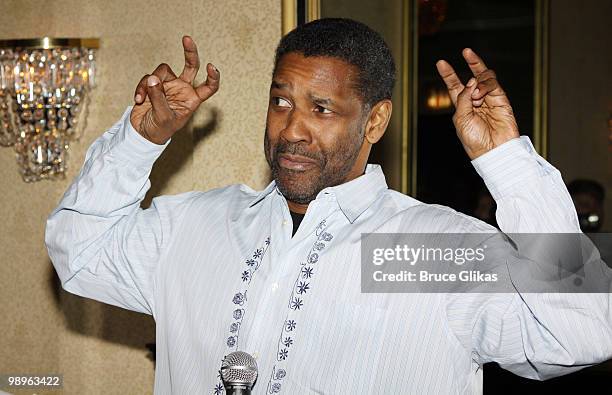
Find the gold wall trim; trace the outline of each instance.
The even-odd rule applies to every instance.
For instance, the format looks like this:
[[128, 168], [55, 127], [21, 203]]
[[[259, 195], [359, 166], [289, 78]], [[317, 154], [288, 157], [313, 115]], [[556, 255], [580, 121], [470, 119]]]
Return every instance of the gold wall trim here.
[[296, 0], [282, 0], [281, 5], [281, 32], [283, 36], [287, 34], [297, 26], [297, 4]]
[[408, 163], [410, 149], [408, 116], [409, 110], [409, 86], [408, 82], [409, 70], [409, 63], [410, 33], [408, 25], [410, 14], [410, 0], [405, 0], [402, 4], [402, 40], [401, 63], [401, 72], [400, 76], [402, 85], [401, 86], [401, 134], [402, 151], [401, 158], [401, 192], [405, 194], [409, 194], [409, 173], [411, 168]]
[[417, 28], [418, 8], [415, 0], [404, 0], [402, 4], [402, 44], [400, 77], [401, 81], [401, 141], [402, 145], [401, 168], [401, 193], [416, 196], [417, 166], [417, 135], [416, 131], [417, 123], [417, 102], [418, 98], [417, 79], [418, 65], [417, 61], [418, 41], [418, 35], [412, 30]]
[[[297, 26], [298, 22], [298, 4], [297, 0], [281, 0], [281, 30], [283, 37]], [[321, 12], [321, 0], [305, 0], [305, 13], [306, 23], [320, 18]]]
[[58, 38], [42, 37], [44, 38], [24, 39], [0, 40], [0, 48], [46, 49], [70, 47], [83, 47], [93, 49], [99, 48], [99, 39], [93, 38]]
[[321, 0], [306, 0], [306, 14], [307, 22], [313, 21], [314, 20], [320, 19], [321, 13]]
[[547, 159], [548, 155], [548, 115], [549, 53], [549, 0], [536, 0], [535, 5], [535, 24], [534, 83], [534, 112], [533, 139], [534, 147], [540, 155]]

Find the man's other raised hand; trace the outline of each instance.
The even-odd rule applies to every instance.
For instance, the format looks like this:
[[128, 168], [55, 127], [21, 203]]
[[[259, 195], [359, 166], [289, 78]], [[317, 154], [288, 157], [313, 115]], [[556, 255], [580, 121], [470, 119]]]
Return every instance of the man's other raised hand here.
[[134, 99], [135, 104], [130, 115], [130, 121], [135, 130], [151, 142], [158, 144], [164, 144], [179, 130], [186, 124], [199, 105], [218, 91], [220, 79], [220, 72], [209, 62], [206, 67], [207, 75], [206, 80], [198, 86], [193, 85], [200, 66], [199, 56], [196, 45], [192, 38], [184, 35], [182, 42], [184, 50], [185, 64], [182, 73], [177, 77], [170, 67], [164, 63], [160, 64], [152, 73], [144, 75], [136, 88]]
[[439, 73], [445, 83], [455, 110], [453, 121], [459, 138], [468, 155], [472, 160], [500, 145], [512, 139], [519, 137], [518, 127], [510, 103], [493, 70], [487, 68], [483, 61], [473, 50], [467, 48], [462, 51], [463, 56], [474, 76], [464, 85], [451, 65], [444, 60], [438, 61], [436, 65]]

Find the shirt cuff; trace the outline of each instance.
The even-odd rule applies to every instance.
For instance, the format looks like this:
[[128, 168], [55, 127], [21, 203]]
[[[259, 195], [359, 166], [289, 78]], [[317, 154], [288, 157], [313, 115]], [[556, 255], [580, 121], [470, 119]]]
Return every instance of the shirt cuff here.
[[137, 132], [131, 124], [130, 117], [132, 106], [128, 106], [121, 119], [118, 123], [118, 128], [110, 143], [110, 152], [113, 157], [121, 161], [126, 162], [138, 166], [151, 166], [169, 144], [170, 140], [162, 145], [156, 144], [148, 140]]
[[494, 199], [499, 199], [503, 197], [506, 192], [515, 185], [527, 180], [544, 176], [555, 170], [550, 164], [537, 154], [530, 140], [526, 135], [519, 138], [515, 138], [497, 147], [475, 159], [471, 163], [482, 178]]

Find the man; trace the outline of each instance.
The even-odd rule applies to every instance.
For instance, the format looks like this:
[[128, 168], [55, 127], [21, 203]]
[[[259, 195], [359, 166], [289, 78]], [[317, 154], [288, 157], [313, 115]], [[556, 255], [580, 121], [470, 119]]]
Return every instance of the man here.
[[[366, 165], [371, 146], [382, 137], [392, 112], [391, 93], [394, 81], [394, 65], [390, 51], [380, 36], [363, 24], [343, 19], [324, 19], [301, 26], [283, 38], [277, 48], [263, 147], [275, 181], [259, 193], [243, 185], [157, 198], [148, 210], [138, 208], [149, 186], [148, 176], [152, 165], [175, 132], [184, 126], [197, 107], [218, 90], [220, 73], [209, 63], [205, 83], [192, 87], [200, 63], [193, 39], [184, 37], [185, 68], [178, 77], [164, 64], [142, 79], [135, 92], [135, 106], [127, 110], [122, 119], [91, 146], [82, 171], [48, 220], [46, 243], [65, 290], [154, 316], [157, 324], [156, 393], [223, 393], [217, 373], [222, 357], [232, 351], [243, 350], [255, 356], [260, 372], [254, 393], [481, 393], [483, 363], [494, 360], [525, 377], [544, 379], [604, 360], [612, 354], [612, 333], [607, 296], [586, 299], [578, 295], [567, 309], [559, 308], [559, 296], [518, 294], [364, 294], [360, 288], [360, 236], [369, 232], [493, 232], [488, 225], [444, 207], [427, 205], [387, 188], [380, 166]], [[558, 171], [536, 154], [527, 138], [520, 137], [510, 104], [495, 75], [472, 50], [462, 52], [474, 76], [465, 86], [445, 60], [436, 64], [457, 110], [453, 117], [459, 138], [498, 204], [498, 222], [505, 232], [579, 232], [576, 214]]]

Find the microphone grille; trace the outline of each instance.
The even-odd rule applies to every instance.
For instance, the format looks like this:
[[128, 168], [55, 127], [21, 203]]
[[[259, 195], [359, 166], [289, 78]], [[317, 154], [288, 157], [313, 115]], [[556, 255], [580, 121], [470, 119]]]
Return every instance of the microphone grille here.
[[248, 353], [241, 351], [236, 351], [227, 355], [222, 362], [221, 371], [222, 380], [227, 383], [234, 384], [243, 384], [252, 386], [256, 380], [257, 376], [257, 365], [255, 359]]

